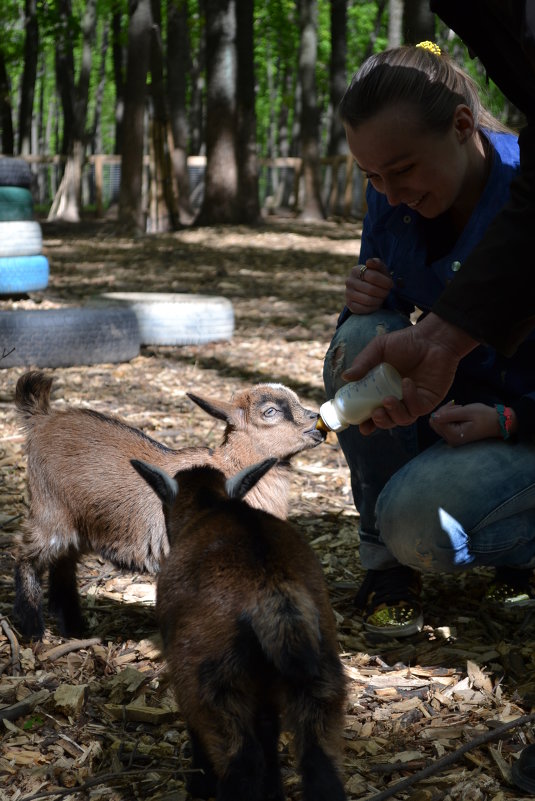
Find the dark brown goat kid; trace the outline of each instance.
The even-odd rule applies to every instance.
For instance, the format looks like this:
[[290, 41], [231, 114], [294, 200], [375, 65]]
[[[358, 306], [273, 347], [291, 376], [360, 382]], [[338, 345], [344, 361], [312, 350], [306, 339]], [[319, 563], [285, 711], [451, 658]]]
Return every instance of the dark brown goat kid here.
[[324, 438], [315, 428], [317, 413], [303, 407], [293, 391], [279, 384], [260, 384], [236, 394], [231, 402], [207, 400], [188, 393], [190, 398], [212, 416], [227, 422], [223, 440], [217, 448], [193, 447], [175, 450], [166, 447], [118, 419], [87, 409], [50, 407], [51, 378], [36, 370], [23, 374], [17, 382], [15, 400], [26, 433], [27, 479], [30, 507], [17, 548], [15, 574], [15, 616], [20, 632], [27, 637], [41, 638], [44, 632], [41, 575], [46, 568], [49, 572], [49, 609], [58, 619], [59, 630], [63, 636], [78, 636], [84, 628], [76, 582], [76, 566], [81, 554], [93, 551], [123, 568], [154, 573], [169, 550], [161, 504], [130, 464], [132, 459], [146, 460], [171, 473], [194, 465], [210, 463], [230, 476], [245, 466], [269, 457], [278, 458], [277, 465], [252, 489], [247, 502], [281, 517], [286, 517], [291, 469], [289, 461], [296, 453], [319, 444]]
[[158, 577], [156, 610], [171, 682], [191, 740], [194, 772], [188, 774], [186, 789], [196, 798], [216, 797], [217, 801], [284, 801], [277, 746], [281, 727], [294, 734], [294, 747], [301, 776], [304, 801], [344, 801], [346, 796], [337, 766], [346, 700], [346, 682], [338, 651], [335, 622], [320, 562], [303, 536], [286, 521], [251, 507], [241, 499], [251, 486], [273, 463], [269, 460], [245, 469], [230, 480], [209, 465], [179, 472], [173, 477], [144, 462], [132, 462], [162, 500], [171, 549]]

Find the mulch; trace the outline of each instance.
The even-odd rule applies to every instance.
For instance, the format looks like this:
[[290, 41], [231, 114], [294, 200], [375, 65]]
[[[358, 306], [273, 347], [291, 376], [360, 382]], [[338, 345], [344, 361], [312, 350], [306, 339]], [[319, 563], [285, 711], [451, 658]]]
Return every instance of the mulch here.
[[[366, 635], [351, 603], [363, 574], [358, 558], [358, 513], [353, 506], [348, 471], [335, 437], [330, 433], [325, 443], [294, 458], [290, 520], [305, 532], [324, 568], [338, 625], [340, 649], [350, 683], [342, 760], [348, 798], [378, 800], [389, 797], [419, 801], [505, 801], [523, 797], [511, 782], [511, 767], [525, 745], [535, 743], [532, 719], [519, 726], [515, 721], [531, 713], [535, 699], [535, 612], [530, 608], [506, 613], [488, 609], [482, 600], [490, 571], [476, 570], [457, 576], [424, 577], [425, 628], [419, 635], [403, 640], [371, 640]], [[76, 305], [103, 291], [159, 291], [224, 295], [233, 301], [237, 325], [232, 341], [199, 346], [146, 347], [130, 363], [53, 369], [55, 402], [79, 405], [118, 415], [171, 447], [219, 442], [224, 427], [190, 402], [186, 392], [223, 398], [258, 381], [281, 381], [294, 389], [304, 404], [317, 409], [323, 400], [322, 361], [343, 300], [344, 280], [359, 251], [359, 223], [302, 224], [270, 217], [263, 226], [196, 229], [130, 239], [122, 237], [111, 224], [89, 221], [76, 225], [43, 222], [44, 251], [51, 263], [49, 288], [28, 298], [0, 298], [0, 309]], [[13, 387], [25, 368], [0, 369], [0, 801], [27, 801], [38, 798], [179, 800], [185, 798], [184, 777], [190, 765], [185, 728], [168, 683], [153, 615], [154, 583], [152, 576], [122, 572], [100, 558], [88, 554], [79, 568], [79, 583], [89, 627], [87, 640], [62, 640], [50, 619], [43, 641], [31, 644], [21, 639], [11, 616], [13, 597], [13, 540], [27, 511], [23, 441], [14, 412]], [[281, 758], [288, 799], [301, 798], [289, 734], [281, 737]]]

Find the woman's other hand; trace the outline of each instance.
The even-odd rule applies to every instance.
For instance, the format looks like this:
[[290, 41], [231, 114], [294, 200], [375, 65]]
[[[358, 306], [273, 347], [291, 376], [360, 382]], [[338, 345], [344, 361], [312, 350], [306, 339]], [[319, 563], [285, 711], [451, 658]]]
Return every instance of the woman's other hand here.
[[366, 260], [366, 264], [353, 267], [346, 281], [346, 290], [345, 295], [346, 305], [354, 315], [369, 314], [380, 309], [393, 286], [393, 282], [387, 267], [382, 261], [376, 258]]
[[[495, 407], [480, 403], [473, 403], [464, 406], [449, 402], [438, 409], [431, 416], [429, 421], [432, 429], [452, 447], [458, 447], [471, 442], [489, 438], [501, 438], [502, 434], [497, 411]], [[517, 427], [513, 411], [512, 430]]]

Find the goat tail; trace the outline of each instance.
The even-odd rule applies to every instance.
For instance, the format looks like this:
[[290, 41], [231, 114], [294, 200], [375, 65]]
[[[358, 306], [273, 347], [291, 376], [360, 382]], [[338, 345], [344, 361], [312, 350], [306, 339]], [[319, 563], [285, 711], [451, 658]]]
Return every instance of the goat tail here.
[[52, 378], [39, 371], [28, 371], [19, 378], [16, 385], [15, 394], [15, 405], [24, 418], [28, 419], [32, 416], [37, 414], [44, 415], [48, 414], [50, 409], [50, 397], [52, 382]]
[[305, 678], [312, 679], [319, 676], [321, 639], [320, 616], [317, 606], [305, 587], [287, 583], [273, 587], [266, 587], [259, 599], [248, 615], [251, 626], [266, 658], [273, 663], [284, 677], [296, 681], [301, 681]]

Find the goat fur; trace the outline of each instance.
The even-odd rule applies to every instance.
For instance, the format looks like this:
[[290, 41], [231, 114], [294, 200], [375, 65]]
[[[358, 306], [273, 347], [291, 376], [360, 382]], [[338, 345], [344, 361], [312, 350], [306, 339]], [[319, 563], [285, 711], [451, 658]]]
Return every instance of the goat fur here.
[[215, 797], [219, 801], [283, 801], [284, 795], [278, 757], [278, 742], [281, 725], [293, 734], [295, 752], [302, 780], [304, 801], [345, 801], [345, 793], [337, 766], [346, 700], [346, 681], [338, 652], [335, 622], [321, 565], [303, 535], [286, 521], [250, 506], [241, 499], [254, 480], [272, 465], [267, 460], [226, 481], [224, 474], [210, 466], [197, 467], [169, 476], [159, 469], [142, 462], [132, 463], [154, 489], [164, 506], [171, 550], [158, 576], [156, 610], [171, 682], [191, 740], [194, 772], [188, 774], [187, 789], [195, 798]]

